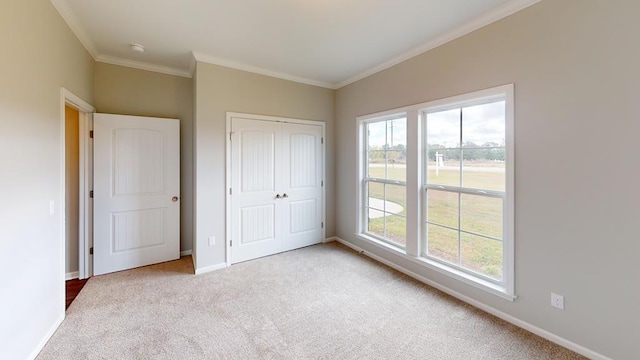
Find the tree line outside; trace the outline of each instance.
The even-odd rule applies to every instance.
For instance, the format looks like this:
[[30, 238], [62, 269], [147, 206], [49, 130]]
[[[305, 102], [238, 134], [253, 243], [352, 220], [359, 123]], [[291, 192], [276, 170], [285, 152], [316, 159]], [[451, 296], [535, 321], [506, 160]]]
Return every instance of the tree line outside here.
[[[477, 161], [486, 161], [503, 162], [506, 160], [505, 143], [499, 144], [495, 142], [487, 142], [480, 145], [470, 141], [466, 141], [461, 148], [452, 147], [439, 144], [427, 144], [429, 161], [436, 161], [436, 153], [443, 155], [443, 160], [456, 160]], [[384, 163], [386, 158], [389, 163], [406, 163], [406, 158], [407, 150], [405, 144], [400, 144], [392, 146], [386, 145], [374, 146], [370, 146], [369, 153], [369, 163]]]

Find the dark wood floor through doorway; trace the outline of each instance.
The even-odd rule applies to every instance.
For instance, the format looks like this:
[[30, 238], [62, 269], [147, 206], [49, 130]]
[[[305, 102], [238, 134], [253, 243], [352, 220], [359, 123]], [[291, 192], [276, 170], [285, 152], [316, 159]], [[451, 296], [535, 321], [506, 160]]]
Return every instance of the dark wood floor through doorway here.
[[85, 285], [88, 279], [80, 280], [78, 279], [66, 280], [66, 309], [67, 309], [80, 292]]

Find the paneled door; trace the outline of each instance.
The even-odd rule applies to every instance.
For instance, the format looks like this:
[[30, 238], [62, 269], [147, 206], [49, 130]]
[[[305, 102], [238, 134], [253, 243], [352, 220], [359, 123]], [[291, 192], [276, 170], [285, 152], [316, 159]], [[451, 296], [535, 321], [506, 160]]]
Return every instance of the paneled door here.
[[166, 261], [178, 259], [180, 251], [179, 227], [180, 205], [179, 120], [104, 114], [94, 114], [94, 275], [98, 275]]
[[235, 263], [273, 254], [281, 251], [281, 227], [278, 221], [281, 204], [281, 198], [276, 197], [280, 180], [279, 170], [282, 165], [281, 147], [277, 146], [281, 141], [280, 124], [250, 119], [234, 118], [232, 122], [232, 130], [233, 134], [231, 156], [232, 185], [231, 190], [231, 209], [232, 242], [232, 263]]
[[322, 213], [323, 209], [322, 196], [322, 147], [321, 142], [322, 134], [320, 126], [293, 124], [282, 124], [282, 154], [285, 164], [281, 169], [283, 217], [282, 252], [319, 243], [322, 239]]
[[231, 250], [231, 262], [236, 263], [322, 242], [323, 203], [322, 198], [322, 126], [304, 124], [300, 124], [233, 117], [231, 121], [231, 157], [230, 220], [232, 245]]

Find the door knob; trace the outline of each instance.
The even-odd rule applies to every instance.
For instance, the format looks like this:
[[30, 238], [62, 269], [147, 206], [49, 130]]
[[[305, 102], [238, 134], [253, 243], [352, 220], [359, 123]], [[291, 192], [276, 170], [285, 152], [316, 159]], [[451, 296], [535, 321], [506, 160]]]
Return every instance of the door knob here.
[[282, 197], [280, 194], [277, 194], [276, 197], [278, 199]]
[[288, 198], [289, 197], [285, 192], [282, 197], [284, 198]]
[[178, 196], [173, 196], [172, 199], [173, 202], [177, 202], [179, 200]]

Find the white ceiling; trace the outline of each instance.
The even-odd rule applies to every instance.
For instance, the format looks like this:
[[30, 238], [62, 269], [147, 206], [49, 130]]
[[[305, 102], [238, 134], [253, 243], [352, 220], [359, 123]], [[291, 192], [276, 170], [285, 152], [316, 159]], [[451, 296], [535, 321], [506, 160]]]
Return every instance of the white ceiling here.
[[[96, 60], [190, 77], [195, 57], [199, 60], [330, 88], [337, 88], [372, 74], [529, 6], [539, 0], [107, 0], [50, 0]], [[146, 51], [142, 54], [132, 52], [129, 45], [134, 43], [145, 45]]]

